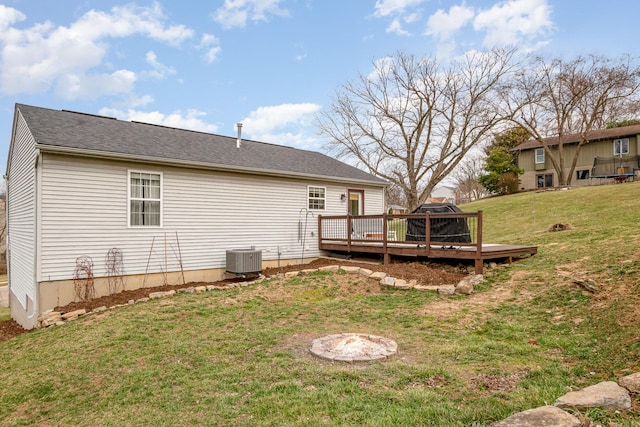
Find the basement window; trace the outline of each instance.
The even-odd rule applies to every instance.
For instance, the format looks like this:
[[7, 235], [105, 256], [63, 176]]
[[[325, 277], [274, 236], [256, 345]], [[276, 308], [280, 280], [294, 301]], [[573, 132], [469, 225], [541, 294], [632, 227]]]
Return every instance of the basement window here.
[[158, 173], [137, 171], [129, 171], [129, 184], [128, 188], [129, 200], [129, 227], [161, 227], [161, 210], [162, 203], [161, 196], [162, 174]]
[[308, 186], [308, 208], [315, 210], [325, 210], [326, 192], [326, 188], [322, 187]]
[[576, 176], [577, 180], [584, 180], [589, 179], [589, 170], [577, 170], [576, 172]]
[[536, 175], [537, 183], [537, 187], [540, 188], [544, 188], [553, 187], [553, 174], [543, 174], [539, 175]]

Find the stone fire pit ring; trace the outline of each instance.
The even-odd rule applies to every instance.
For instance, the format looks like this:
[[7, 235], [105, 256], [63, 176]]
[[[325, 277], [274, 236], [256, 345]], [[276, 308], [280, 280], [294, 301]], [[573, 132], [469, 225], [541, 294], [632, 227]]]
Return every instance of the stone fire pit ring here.
[[374, 335], [355, 333], [342, 333], [340, 334], [329, 335], [313, 340], [310, 350], [315, 356], [332, 361], [353, 362], [364, 362], [385, 359], [397, 353], [397, 346], [396, 342], [390, 339]]

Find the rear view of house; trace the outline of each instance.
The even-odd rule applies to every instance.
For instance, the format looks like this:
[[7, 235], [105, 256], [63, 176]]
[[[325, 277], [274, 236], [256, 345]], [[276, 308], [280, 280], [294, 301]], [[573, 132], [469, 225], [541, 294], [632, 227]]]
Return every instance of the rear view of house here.
[[[640, 179], [640, 124], [622, 127], [594, 130], [587, 135], [588, 143], [581, 146], [571, 181], [572, 186], [581, 186], [636, 179]], [[518, 158], [518, 165], [524, 172], [521, 178], [521, 186], [523, 190], [539, 189], [559, 186], [559, 180], [550, 158], [540, 142], [533, 138], [519, 145], [514, 149]], [[573, 134], [564, 136], [563, 155], [565, 159], [565, 168], [564, 173], [568, 174], [580, 140], [580, 134]], [[551, 137], [544, 141], [557, 159], [559, 142], [558, 137]]]
[[85, 297], [77, 292], [78, 279], [93, 278], [93, 297], [122, 290], [194, 281], [213, 281], [222, 279], [227, 268], [227, 251], [240, 249], [260, 253], [261, 268], [305, 261], [320, 256], [317, 239], [318, 215], [375, 214], [384, 212], [384, 180], [320, 153], [271, 144], [205, 133], [17, 104], [7, 168], [8, 256], [10, 303], [13, 318], [26, 328], [34, 328], [41, 312]]

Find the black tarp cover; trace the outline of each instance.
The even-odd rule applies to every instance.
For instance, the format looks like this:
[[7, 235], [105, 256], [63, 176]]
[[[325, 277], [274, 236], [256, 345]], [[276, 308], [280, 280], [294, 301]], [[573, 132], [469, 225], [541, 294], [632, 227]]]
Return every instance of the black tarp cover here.
[[[431, 242], [471, 243], [470, 233], [466, 218], [438, 218], [436, 219], [431, 219], [430, 236]], [[409, 218], [407, 221], [407, 226], [406, 241], [425, 241], [425, 218]], [[448, 213], [461, 213], [462, 211], [454, 205], [446, 203], [428, 203], [420, 206], [410, 213], [412, 214], [429, 213], [437, 214]]]

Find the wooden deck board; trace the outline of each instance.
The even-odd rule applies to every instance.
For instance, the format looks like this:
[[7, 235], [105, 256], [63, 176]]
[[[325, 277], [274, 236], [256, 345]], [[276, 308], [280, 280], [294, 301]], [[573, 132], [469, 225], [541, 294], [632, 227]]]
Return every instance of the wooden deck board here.
[[[474, 259], [476, 256], [476, 248], [472, 246], [465, 246], [461, 247], [451, 246], [433, 246], [428, 251], [425, 245], [395, 244], [389, 243], [387, 246], [387, 253], [398, 255], [419, 255], [428, 256], [432, 258], [451, 258]], [[529, 255], [533, 255], [537, 253], [537, 246], [527, 246], [496, 244], [482, 244], [481, 257], [484, 259], [495, 259]], [[384, 253], [383, 242], [351, 242], [350, 246], [347, 242], [332, 241], [330, 242], [321, 242], [319, 249], [333, 251], [373, 253]]]
[[[391, 255], [400, 256], [419, 256], [435, 259], [461, 259], [474, 261], [476, 273], [482, 274], [484, 262], [488, 260], [505, 259], [510, 263], [514, 258], [536, 255], [538, 246], [527, 246], [503, 244], [488, 244], [482, 242], [482, 211], [475, 213], [433, 214], [374, 215], [353, 217], [349, 216], [332, 216], [328, 217], [320, 216], [318, 220], [318, 243], [321, 250], [349, 253], [375, 253], [382, 254], [386, 264]], [[431, 238], [430, 232], [432, 221], [460, 219], [476, 222], [475, 233], [470, 233], [469, 243], [455, 243], [435, 242]], [[399, 221], [410, 221], [415, 219], [420, 220], [429, 225], [424, 228], [427, 232], [422, 241], [395, 240], [400, 235], [404, 240], [404, 233], [398, 234], [387, 227], [391, 220], [394, 225]], [[367, 233], [355, 232], [351, 226], [356, 224], [360, 226], [369, 225], [376, 225], [376, 232]], [[323, 221], [329, 221], [326, 236]]]

